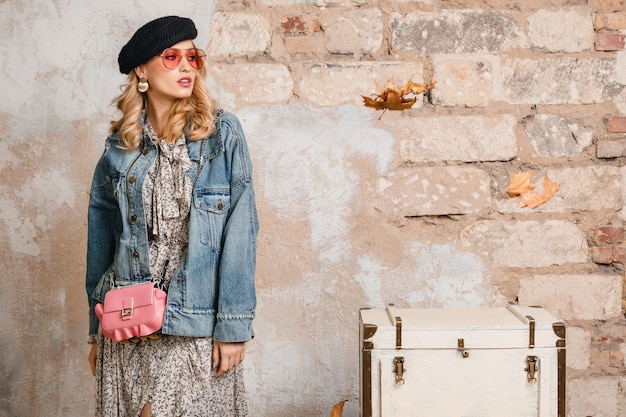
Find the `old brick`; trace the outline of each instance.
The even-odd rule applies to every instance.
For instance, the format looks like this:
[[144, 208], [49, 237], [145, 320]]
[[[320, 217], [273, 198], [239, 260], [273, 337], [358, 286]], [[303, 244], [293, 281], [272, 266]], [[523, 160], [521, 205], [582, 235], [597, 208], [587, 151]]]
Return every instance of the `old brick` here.
[[624, 49], [625, 39], [626, 35], [609, 33], [599, 33], [595, 35], [595, 50], [600, 51], [619, 51]]
[[626, 133], [626, 116], [611, 116], [606, 119], [607, 131], [610, 133]]
[[613, 263], [618, 263], [624, 265], [626, 265], [626, 247], [622, 245], [618, 246], [616, 246], [612, 249], [614, 249], [613, 258]]
[[588, 368], [590, 363], [590, 350], [591, 340], [590, 333], [583, 328], [575, 327], [567, 327], [567, 353], [566, 360], [568, 369], [569, 368], [580, 370], [584, 370]]
[[462, 234], [464, 246], [471, 248], [486, 257], [497, 267], [519, 268], [548, 267], [556, 264], [583, 263], [588, 262], [588, 247], [585, 235], [576, 225], [566, 221], [549, 220], [547, 221], [480, 221], [465, 229]]
[[621, 157], [626, 156], [626, 139], [613, 140], [607, 139], [609, 140], [604, 139], [602, 140], [598, 140], [597, 145], [596, 153], [598, 158], [617, 158]]
[[320, 31], [321, 27], [319, 21], [315, 16], [309, 15], [299, 15], [297, 16], [292, 16], [286, 17], [281, 20], [280, 28], [282, 33], [293, 35], [294, 34], [298, 34], [311, 33]]
[[588, 0], [587, 2], [588, 6], [592, 8], [595, 11], [601, 13], [613, 12], [617, 12], [624, 11], [624, 0]]
[[503, 100], [513, 104], [587, 104], [607, 102], [621, 91], [621, 85], [617, 85], [615, 78], [619, 72], [615, 59], [601, 58], [566, 58], [546, 58], [537, 60], [512, 58], [503, 61], [502, 69], [503, 77]]
[[591, 211], [607, 209], [618, 210], [623, 206], [622, 187], [622, 180], [619, 168], [610, 166], [589, 166], [591, 167], [567, 168], [557, 169], [549, 171], [549, 178], [559, 183], [561, 187], [553, 199], [552, 208], [560, 211], [571, 210], [587, 210]]
[[602, 350], [596, 355], [595, 360], [597, 366], [605, 370], [609, 368], [622, 368], [624, 365], [624, 358], [623, 353], [618, 350]]
[[526, 126], [526, 134], [538, 154], [555, 157], [561, 157], [579, 154], [588, 146], [592, 144], [593, 139], [593, 135], [591, 131], [582, 131], [577, 125], [569, 123], [566, 119], [561, 117], [542, 113], [528, 119]]
[[567, 385], [567, 402], [569, 410], [573, 410], [568, 415], [573, 417], [598, 416], [616, 417], [621, 415], [618, 409], [618, 399], [623, 395], [620, 391], [618, 379], [602, 378], [583, 378], [579, 379], [568, 380]]
[[596, 30], [617, 30], [626, 29], [626, 13], [601, 13], [596, 15], [594, 21], [594, 25]]
[[613, 351], [609, 352], [609, 366], [615, 368], [620, 368], [620, 369], [624, 367], [624, 355], [622, 352], [618, 351]]
[[552, 52], [562, 51], [567, 52], [578, 52], [592, 49], [594, 32], [591, 14], [591, 9], [584, 7], [573, 7], [550, 10], [541, 10], [535, 13], [528, 18], [528, 31], [531, 41], [535, 46], [546, 49]]
[[490, 208], [490, 179], [486, 172], [476, 168], [451, 166], [453, 167], [429, 167], [397, 172], [386, 177], [379, 190], [380, 199], [376, 204], [376, 208], [407, 217], [437, 215], [464, 214], [477, 213]]
[[597, 239], [599, 243], [622, 243], [623, 241], [624, 230], [622, 226], [600, 226], [597, 231]]
[[579, 320], [603, 320], [622, 316], [621, 299], [622, 286], [621, 275], [592, 275], [588, 274], [578, 275], [564, 274], [566, 275], [539, 275], [520, 279], [519, 302], [524, 305], [541, 305], [556, 316], [568, 320], [574, 319]]
[[383, 38], [383, 22], [381, 9], [376, 8], [371, 8], [367, 9], [358, 9], [344, 13], [338, 20], [329, 25], [325, 30], [326, 40], [327, 38], [326, 47], [329, 52], [340, 54], [372, 54], [376, 52], [382, 44]]
[[604, 247], [593, 247], [591, 251], [592, 262], [599, 264], [606, 265], [612, 264], [614, 259], [614, 247], [610, 246], [606, 246]]
[[229, 13], [223, 12], [213, 14], [211, 25], [211, 40], [208, 52], [213, 56], [220, 56], [224, 55], [235, 56], [241, 56], [252, 53], [262, 53], [269, 47], [271, 38], [270, 33], [270, 24], [268, 20], [261, 16], [247, 13]]
[[525, 36], [523, 30], [514, 18], [508, 14], [482, 10], [453, 10], [443, 9], [433, 13], [411, 13], [405, 16], [395, 13], [391, 15], [390, 25], [392, 37], [392, 48], [396, 50], [413, 50], [426, 54], [451, 53], [495, 53], [521, 44]]
[[458, 106], [475, 107], [483, 107], [488, 105], [492, 96], [495, 72], [494, 68], [499, 67], [499, 60], [493, 56], [477, 56], [470, 57], [445, 54], [433, 57], [435, 70], [434, 75], [438, 82], [435, 89], [431, 91], [432, 101], [434, 105], [452, 107]]
[[518, 148], [515, 134], [516, 120], [513, 116], [504, 116], [494, 117], [470, 116], [443, 116], [435, 118], [411, 117], [399, 118], [396, 123], [396, 132], [400, 146], [400, 157], [403, 162], [425, 162], [456, 161], [471, 162], [509, 160], [517, 155]]
[[[534, 210], [540, 212], [561, 212], [607, 210], [619, 210], [623, 207], [622, 178], [619, 168], [611, 166], [590, 166], [574, 168], [566, 167], [545, 172], [551, 180], [559, 184], [560, 188], [557, 192], [549, 201]], [[518, 208], [514, 199], [506, 199], [497, 201], [498, 209], [502, 212], [511, 212], [520, 213], [528, 212], [529, 208]], [[543, 191], [543, 179], [539, 177], [530, 181], [536, 185], [535, 191], [539, 193]]]

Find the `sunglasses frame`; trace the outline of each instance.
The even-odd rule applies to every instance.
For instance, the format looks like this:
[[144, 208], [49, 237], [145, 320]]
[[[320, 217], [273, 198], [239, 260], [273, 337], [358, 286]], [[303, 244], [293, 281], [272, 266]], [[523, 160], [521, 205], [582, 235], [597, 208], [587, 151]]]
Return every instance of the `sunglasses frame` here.
[[[205, 63], [206, 54], [203, 49], [195, 48], [182, 49], [178, 48], [166, 48], [162, 53], [156, 56], [160, 57], [163, 64], [167, 69], [171, 70], [175, 70], [181, 63], [183, 58], [187, 59], [187, 61], [192, 68], [196, 69], [200, 69], [204, 67]], [[173, 61], [166, 60], [165, 54], [169, 51], [176, 51], [175, 55], [177, 58], [175, 66], [171, 67], [169, 66]], [[194, 50], [196, 54], [195, 60], [190, 60], [189, 53]], [[198, 66], [198, 62], [197, 58], [200, 58], [202, 64]]]

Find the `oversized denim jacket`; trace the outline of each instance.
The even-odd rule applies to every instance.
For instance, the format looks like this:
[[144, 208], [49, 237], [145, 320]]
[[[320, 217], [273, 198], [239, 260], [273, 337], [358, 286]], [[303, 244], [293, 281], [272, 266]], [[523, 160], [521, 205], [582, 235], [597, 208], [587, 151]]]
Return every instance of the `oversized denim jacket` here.
[[[247, 341], [253, 337], [252, 321], [255, 314], [256, 299], [254, 281], [258, 224], [249, 153], [241, 125], [233, 114], [224, 111], [218, 118], [215, 131], [203, 141], [187, 141], [189, 156], [193, 163], [188, 174], [195, 182], [191, 204], [188, 253], [170, 283], [162, 332], [166, 334], [202, 337], [212, 336], [215, 340], [235, 342]], [[148, 170], [157, 157], [158, 147], [145, 142], [135, 151], [120, 149], [121, 141], [114, 133], [106, 141], [105, 150], [96, 167], [91, 188], [88, 215], [88, 238], [86, 284], [89, 306], [89, 334], [95, 334], [98, 329], [98, 320], [94, 312], [95, 304], [103, 301], [105, 293], [111, 288], [110, 276], [115, 275], [115, 285], [127, 285], [151, 280], [148, 255], [148, 239], [142, 197], [142, 186]]]

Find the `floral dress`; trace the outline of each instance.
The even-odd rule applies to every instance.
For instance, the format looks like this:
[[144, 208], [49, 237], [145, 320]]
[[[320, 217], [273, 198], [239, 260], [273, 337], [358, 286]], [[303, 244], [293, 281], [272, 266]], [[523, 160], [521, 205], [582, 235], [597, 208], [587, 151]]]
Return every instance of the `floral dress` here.
[[[241, 364], [218, 379], [214, 378], [217, 370], [212, 365], [212, 339], [165, 335], [159, 334], [158, 338], [135, 342], [119, 343], [105, 337], [100, 333], [97, 338], [98, 347], [96, 376], [98, 383], [96, 397], [96, 417], [138, 417], [146, 403], [151, 403], [152, 417], [172, 417], [176, 416], [193, 417], [239, 417], [248, 416], [248, 411]], [[159, 140], [148, 120], [144, 116], [144, 133], [159, 147], [159, 155], [150, 169], [143, 185], [143, 196], [150, 243], [149, 254], [151, 273], [159, 287], [167, 291], [171, 279], [185, 255], [188, 242], [189, 214], [193, 184], [187, 173], [191, 165], [184, 136], [169, 144], [164, 140]]]

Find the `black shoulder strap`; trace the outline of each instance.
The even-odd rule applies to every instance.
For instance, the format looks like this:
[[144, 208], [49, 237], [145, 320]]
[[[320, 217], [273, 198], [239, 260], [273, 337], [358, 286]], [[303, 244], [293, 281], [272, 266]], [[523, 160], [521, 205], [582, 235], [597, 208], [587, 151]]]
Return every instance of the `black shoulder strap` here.
[[[195, 189], [195, 185], [197, 181], [204, 163], [204, 160], [203, 155], [206, 142], [208, 138], [204, 138], [201, 143], [200, 153], [199, 158], [199, 163], [195, 178], [193, 182], [193, 186]], [[220, 108], [215, 111], [214, 120], [216, 127], [223, 112], [223, 109]]]

